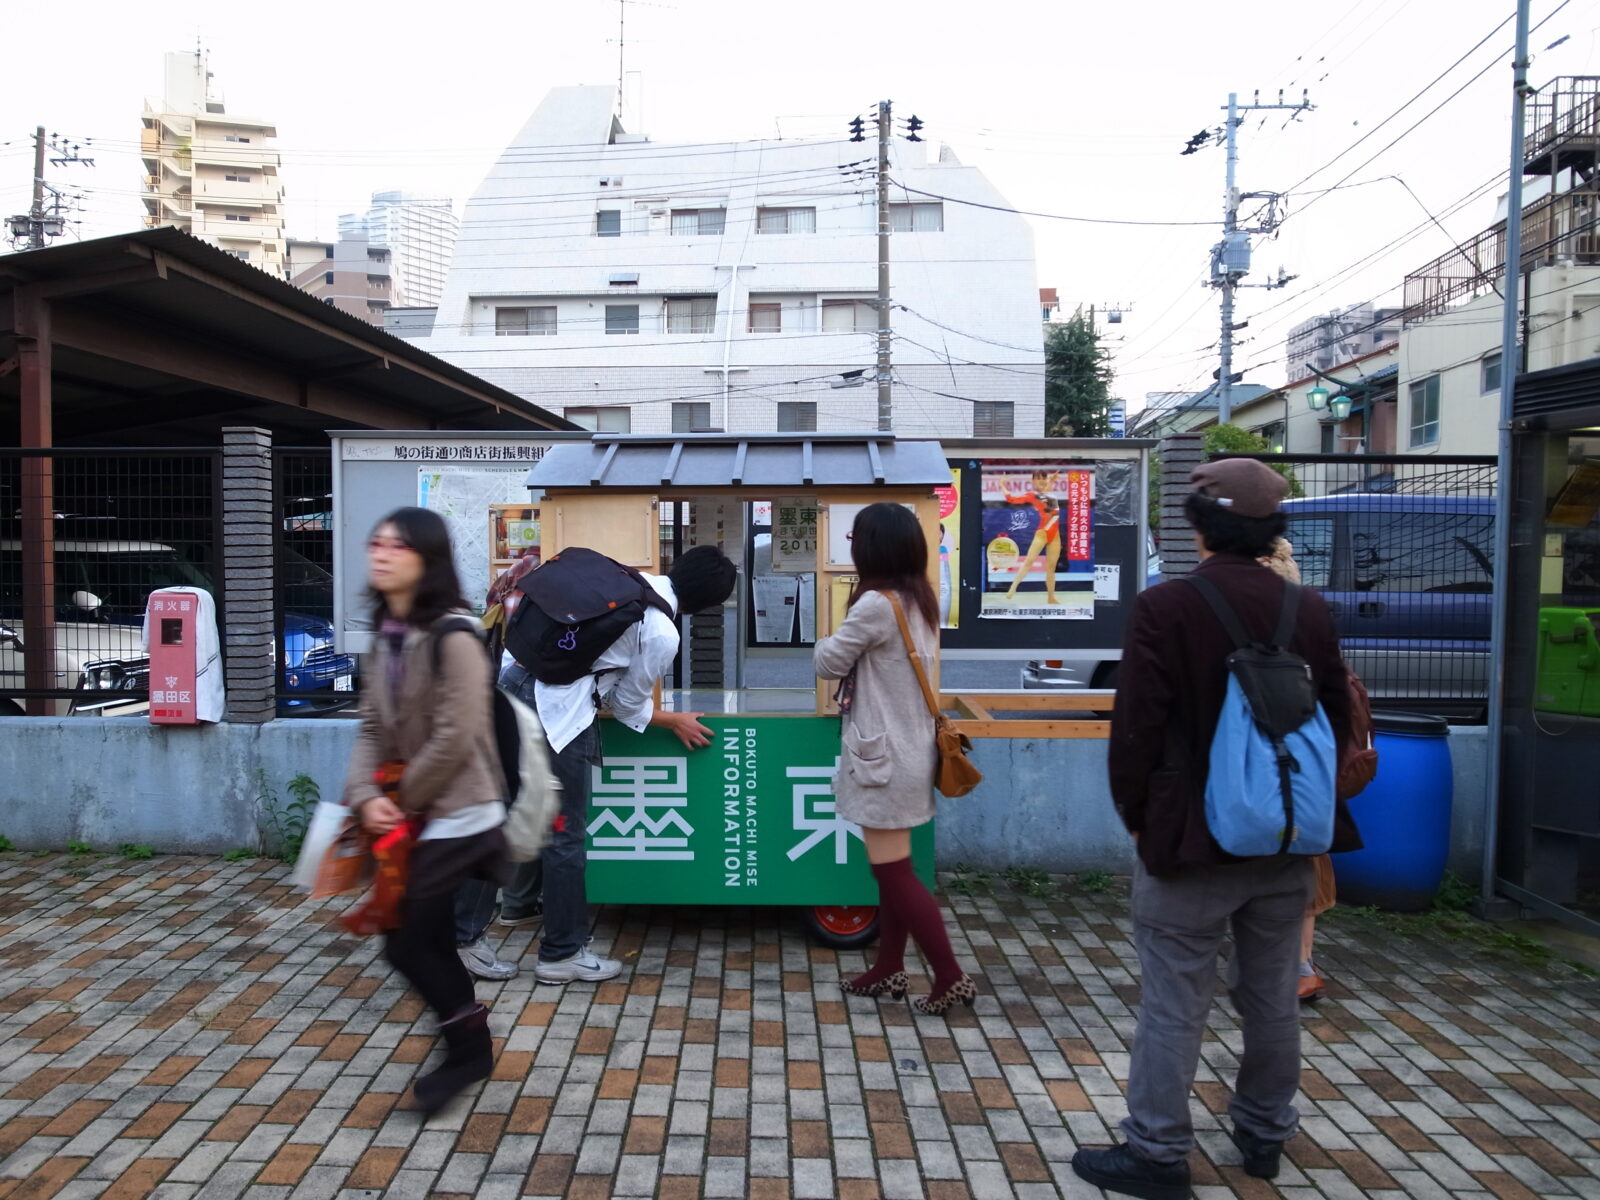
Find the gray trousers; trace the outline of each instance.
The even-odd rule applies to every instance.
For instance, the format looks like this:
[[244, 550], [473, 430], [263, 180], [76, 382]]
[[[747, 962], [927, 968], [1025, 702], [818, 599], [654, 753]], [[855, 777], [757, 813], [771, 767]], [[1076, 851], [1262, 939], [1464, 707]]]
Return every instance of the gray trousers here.
[[1189, 1101], [1214, 990], [1219, 947], [1231, 926], [1239, 971], [1230, 993], [1242, 1021], [1244, 1049], [1229, 1112], [1235, 1126], [1267, 1141], [1282, 1142], [1296, 1133], [1299, 1115], [1292, 1102], [1298, 1088], [1301, 1058], [1297, 971], [1302, 927], [1314, 880], [1310, 859], [1273, 857], [1233, 865], [1191, 869], [1171, 877], [1156, 879], [1137, 867], [1132, 898], [1135, 943], [1141, 965], [1141, 1006], [1131, 1055], [1127, 1119], [1121, 1124], [1128, 1143], [1145, 1158], [1164, 1164], [1182, 1159], [1195, 1146]]

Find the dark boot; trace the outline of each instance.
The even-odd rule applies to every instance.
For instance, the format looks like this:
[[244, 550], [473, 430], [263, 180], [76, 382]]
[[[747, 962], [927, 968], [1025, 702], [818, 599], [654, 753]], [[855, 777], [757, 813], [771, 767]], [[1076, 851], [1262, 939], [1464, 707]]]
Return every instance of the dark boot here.
[[1264, 1179], [1274, 1179], [1280, 1171], [1283, 1142], [1266, 1140], [1236, 1126], [1230, 1133], [1231, 1139], [1241, 1154], [1243, 1170], [1247, 1176]]
[[1138, 1197], [1144, 1200], [1189, 1200], [1191, 1194], [1189, 1165], [1183, 1159], [1171, 1164], [1162, 1164], [1143, 1158], [1125, 1143], [1102, 1149], [1078, 1149], [1071, 1162], [1074, 1172], [1081, 1178], [1110, 1192]]
[[476, 1005], [465, 1013], [442, 1024], [441, 1033], [446, 1043], [446, 1055], [443, 1063], [433, 1071], [417, 1080], [414, 1086], [418, 1108], [426, 1116], [431, 1116], [467, 1087], [490, 1076], [494, 1064], [492, 1040], [487, 1024], [488, 1008]]

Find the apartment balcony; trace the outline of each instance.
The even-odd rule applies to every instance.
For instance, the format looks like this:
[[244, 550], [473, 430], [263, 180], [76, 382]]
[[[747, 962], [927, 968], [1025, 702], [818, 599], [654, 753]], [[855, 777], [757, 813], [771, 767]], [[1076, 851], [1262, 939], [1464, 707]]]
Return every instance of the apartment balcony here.
[[1572, 169], [1584, 174], [1592, 173], [1600, 159], [1600, 76], [1558, 77], [1535, 95], [1528, 102], [1525, 153], [1525, 173], [1532, 175], [1554, 175], [1564, 170]]
[[[1430, 318], [1450, 307], [1496, 287], [1504, 273], [1506, 226], [1502, 222], [1405, 277], [1403, 318], [1407, 326]], [[1545, 197], [1526, 206], [1523, 210], [1521, 268], [1523, 274], [1538, 267], [1566, 264], [1600, 266], [1600, 191], [1585, 188]]]

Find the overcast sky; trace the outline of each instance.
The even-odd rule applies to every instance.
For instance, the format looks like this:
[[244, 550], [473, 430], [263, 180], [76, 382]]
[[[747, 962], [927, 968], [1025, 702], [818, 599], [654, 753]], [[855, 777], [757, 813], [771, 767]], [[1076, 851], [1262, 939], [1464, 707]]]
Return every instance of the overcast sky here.
[[[1245, 191], [1294, 190], [1279, 236], [1257, 242], [1253, 282], [1265, 282], [1282, 265], [1298, 277], [1286, 290], [1245, 292], [1237, 318], [1252, 322], [1235, 357], [1253, 383], [1283, 382], [1283, 338], [1295, 320], [1367, 299], [1394, 300], [1405, 273], [1491, 224], [1508, 157], [1513, 4], [1506, 0], [1359, 0], [1229, 7], [1174, 0], [949, 3], [879, 6], [818, 0], [806, 5], [758, 5], [745, 0], [628, 0], [626, 67], [644, 74], [643, 132], [660, 142], [829, 134], [885, 96], [990, 176], [1018, 209], [1124, 221], [1219, 221], [1224, 161], [1220, 148], [1180, 157], [1188, 137], [1218, 123], [1229, 90], [1270, 100], [1308, 88], [1315, 110], [1292, 124], [1273, 113], [1242, 127], [1240, 185]], [[46, 35], [13, 42], [0, 93], [0, 213], [26, 210], [33, 125], [93, 141], [97, 166], [51, 169], [50, 180], [84, 189], [83, 237], [139, 225], [137, 134], [144, 99], [161, 92], [163, 53], [205, 45], [229, 111], [276, 121], [291, 236], [331, 237], [338, 213], [362, 209], [374, 189], [440, 190], [462, 203], [550, 85], [616, 81], [619, 0], [574, 0], [564, 5], [457, 0], [449, 5], [284, 2], [193, 11], [90, 0], [59, 10]], [[1202, 286], [1216, 226], [1091, 224], [1035, 218], [1039, 284], [1059, 288], [1064, 305], [1130, 306], [1115, 335], [1120, 391], [1137, 408], [1147, 391], [1202, 387], [1216, 367], [1217, 296]], [[1533, 50], [1532, 82], [1597, 71], [1600, 0], [1535, 0]], [[1504, 21], [1504, 27], [1400, 116], [1371, 131]], [[1465, 83], [1467, 89], [1371, 163], [1365, 161]], [[1340, 272], [1421, 225], [1420, 235], [1351, 273]]]

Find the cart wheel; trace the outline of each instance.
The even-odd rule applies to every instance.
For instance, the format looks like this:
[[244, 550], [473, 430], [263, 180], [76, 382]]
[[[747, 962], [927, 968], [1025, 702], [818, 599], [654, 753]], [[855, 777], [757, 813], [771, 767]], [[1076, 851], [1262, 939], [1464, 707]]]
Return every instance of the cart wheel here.
[[803, 909], [811, 937], [820, 944], [837, 949], [851, 949], [863, 947], [876, 940], [879, 931], [877, 906], [853, 906], [819, 905]]

